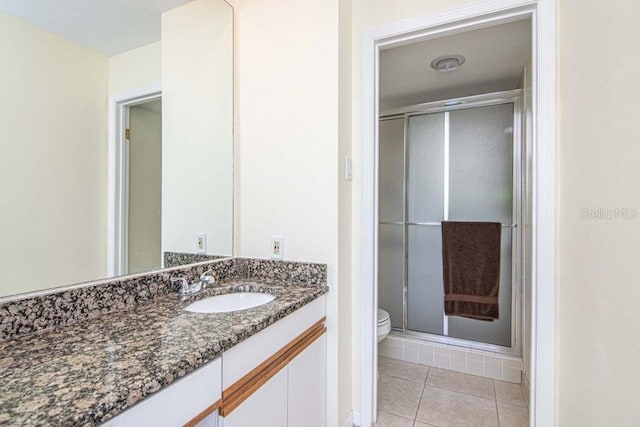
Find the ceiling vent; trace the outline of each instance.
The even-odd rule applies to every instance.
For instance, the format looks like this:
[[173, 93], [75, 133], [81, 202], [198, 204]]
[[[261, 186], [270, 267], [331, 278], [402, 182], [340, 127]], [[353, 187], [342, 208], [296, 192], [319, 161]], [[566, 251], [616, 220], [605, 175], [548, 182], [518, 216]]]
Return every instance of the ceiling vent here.
[[449, 55], [439, 56], [432, 61], [430, 65], [434, 69], [441, 72], [450, 72], [455, 70], [465, 63], [465, 57], [461, 55], [455, 54], [451, 54]]

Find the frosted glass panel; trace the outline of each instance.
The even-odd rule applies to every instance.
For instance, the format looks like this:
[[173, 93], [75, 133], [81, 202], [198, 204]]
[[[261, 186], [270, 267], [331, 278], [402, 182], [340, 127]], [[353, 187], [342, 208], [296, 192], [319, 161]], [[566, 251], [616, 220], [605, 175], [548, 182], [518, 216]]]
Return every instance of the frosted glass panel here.
[[379, 225], [379, 265], [378, 288], [378, 306], [389, 313], [392, 327], [403, 328], [403, 285], [404, 263], [402, 232], [403, 230], [403, 225]]
[[443, 334], [443, 301], [441, 227], [437, 226], [408, 226], [408, 330], [439, 334]]
[[450, 112], [450, 163], [449, 220], [487, 221], [498, 222], [512, 224], [513, 187], [513, 104], [504, 104], [494, 106], [482, 107]]
[[489, 322], [453, 316], [449, 317], [449, 336], [458, 338], [510, 347], [511, 343], [512, 275], [512, 229], [504, 227], [502, 231], [500, 288], [499, 297], [499, 319]]
[[443, 220], [444, 168], [444, 113], [410, 116], [408, 134], [408, 176], [407, 189], [408, 217], [409, 221], [439, 221]]
[[404, 205], [403, 198], [404, 176], [404, 118], [390, 120], [380, 121], [379, 148], [379, 217], [380, 221], [403, 221], [403, 209]]
[[[449, 112], [449, 164], [445, 166], [445, 113], [422, 114], [403, 119], [397, 119], [380, 122], [380, 158], [379, 193], [381, 221], [403, 221], [403, 181], [405, 177], [404, 124], [408, 125], [406, 136], [406, 194], [407, 220], [411, 222], [439, 222], [444, 219], [444, 181], [448, 178], [449, 220], [488, 221], [513, 224], [513, 154], [513, 104], [503, 104]], [[407, 225], [407, 252], [403, 251], [402, 226], [380, 224], [379, 229], [379, 306], [390, 313], [392, 326], [400, 329], [403, 325], [403, 275], [406, 261], [407, 274], [407, 330], [442, 335], [444, 327], [443, 304], [441, 227], [433, 225]], [[499, 299], [500, 319], [490, 322], [453, 316], [448, 318], [448, 336], [473, 341], [510, 347], [512, 324], [512, 228], [502, 228], [501, 278]]]

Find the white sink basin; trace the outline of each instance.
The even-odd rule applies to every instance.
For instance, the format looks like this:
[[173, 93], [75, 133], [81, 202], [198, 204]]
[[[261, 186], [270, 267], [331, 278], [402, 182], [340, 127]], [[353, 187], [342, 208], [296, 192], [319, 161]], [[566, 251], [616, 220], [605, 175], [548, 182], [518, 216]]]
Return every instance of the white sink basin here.
[[265, 304], [275, 299], [275, 296], [263, 293], [241, 292], [232, 293], [210, 297], [195, 302], [185, 307], [186, 311], [198, 313], [220, 313], [244, 310]]

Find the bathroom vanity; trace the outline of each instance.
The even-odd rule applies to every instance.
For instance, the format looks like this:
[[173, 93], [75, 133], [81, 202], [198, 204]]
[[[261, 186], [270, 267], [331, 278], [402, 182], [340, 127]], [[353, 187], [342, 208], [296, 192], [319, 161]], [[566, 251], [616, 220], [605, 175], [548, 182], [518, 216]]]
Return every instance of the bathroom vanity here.
[[234, 347], [226, 351], [219, 357], [153, 395], [104, 424], [111, 427], [149, 425], [232, 426], [272, 426], [276, 427], [305, 425], [324, 426], [324, 366], [325, 356], [324, 297], [320, 297]]
[[[326, 265], [241, 259], [227, 259], [164, 271], [153, 280], [168, 282], [169, 276], [182, 275], [193, 277], [212, 267], [217, 283], [195, 297], [181, 302], [172, 286], [149, 298], [150, 289], [163, 289], [162, 284], [144, 285], [138, 277], [120, 279], [107, 290], [100, 287], [65, 290], [55, 295], [0, 304], [2, 321], [0, 354], [0, 424], [18, 425], [193, 426], [325, 426], [325, 320]], [[217, 313], [193, 313], [183, 309], [195, 300], [233, 292], [257, 292], [275, 295], [272, 301], [246, 310]], [[57, 321], [48, 314], [51, 310], [72, 311], [79, 318], [84, 312], [108, 305], [114, 293], [126, 296], [127, 306], [77, 321], [62, 316]], [[21, 334], [19, 326], [34, 323], [32, 313], [37, 313], [44, 328]], [[88, 299], [68, 295], [64, 292], [83, 292]]]

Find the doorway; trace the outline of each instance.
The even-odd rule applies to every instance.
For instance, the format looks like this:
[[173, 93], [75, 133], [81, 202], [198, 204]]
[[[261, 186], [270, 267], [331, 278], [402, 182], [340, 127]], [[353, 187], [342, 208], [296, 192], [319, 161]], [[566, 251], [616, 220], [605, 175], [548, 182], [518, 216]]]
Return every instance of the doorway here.
[[[360, 417], [361, 425], [369, 426], [376, 418], [377, 374], [376, 318], [380, 265], [378, 250], [381, 236], [378, 191], [381, 185], [377, 172], [380, 166], [380, 131], [378, 126], [381, 115], [380, 96], [380, 54], [385, 50], [426, 40], [437, 39], [526, 19], [530, 19], [532, 50], [531, 60], [530, 121], [530, 180], [531, 196], [528, 208], [531, 212], [530, 235], [530, 252], [526, 254], [530, 269], [531, 293], [528, 303], [531, 309], [531, 335], [527, 346], [522, 347], [529, 358], [531, 387], [529, 387], [531, 407], [530, 426], [553, 426], [553, 403], [554, 380], [553, 363], [554, 333], [554, 198], [555, 104], [555, 21], [553, 1], [528, 1], [505, 0], [477, 3], [442, 13], [384, 27], [365, 33], [363, 44], [364, 53], [363, 72], [363, 139], [362, 282], [362, 302], [361, 311], [362, 327], [361, 410]], [[402, 226], [407, 228], [409, 222], [404, 217]]]
[[125, 143], [128, 148], [127, 158], [128, 170], [126, 189], [126, 257], [126, 274], [142, 272], [161, 268], [161, 244], [162, 142], [162, 115], [161, 98], [128, 107], [129, 121], [129, 139], [125, 138]]
[[113, 275], [117, 276], [144, 272], [162, 267], [161, 235], [162, 152], [162, 110], [161, 93], [156, 92], [124, 99], [115, 103], [115, 185], [113, 191], [113, 206], [114, 216], [112, 237], [113, 247], [110, 254], [113, 260]]

